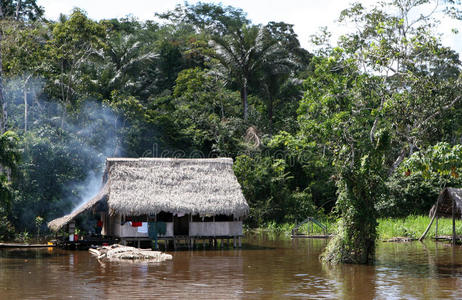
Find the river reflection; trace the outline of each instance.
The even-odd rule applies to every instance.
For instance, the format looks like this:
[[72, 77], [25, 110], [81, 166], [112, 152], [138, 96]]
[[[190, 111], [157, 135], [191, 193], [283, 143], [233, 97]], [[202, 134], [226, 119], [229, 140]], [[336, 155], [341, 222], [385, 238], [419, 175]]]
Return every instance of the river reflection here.
[[325, 240], [273, 238], [254, 236], [246, 236], [243, 249], [179, 251], [172, 252], [174, 260], [157, 264], [129, 263], [100, 263], [86, 251], [65, 251], [57, 249], [19, 250], [21, 249], [0, 250], [0, 299], [150, 299], [159, 298], [176, 299], [180, 298], [201, 299], [278, 299], [283, 298], [306, 299], [423, 299], [462, 298], [462, 248], [439, 243], [378, 243], [377, 262], [374, 266], [343, 265], [336, 267], [330, 267], [320, 264], [318, 257], [326, 244]]

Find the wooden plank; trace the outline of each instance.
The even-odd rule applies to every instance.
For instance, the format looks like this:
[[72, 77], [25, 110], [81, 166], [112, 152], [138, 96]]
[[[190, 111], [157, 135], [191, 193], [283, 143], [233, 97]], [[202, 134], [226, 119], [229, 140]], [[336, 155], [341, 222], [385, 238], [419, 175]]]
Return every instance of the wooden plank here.
[[335, 236], [333, 235], [291, 235], [291, 238], [312, 238], [317, 239], [315, 238], [324, 239], [329, 238]]
[[0, 243], [0, 248], [42, 248], [55, 247], [55, 245], [41, 244], [32, 244], [14, 243]]

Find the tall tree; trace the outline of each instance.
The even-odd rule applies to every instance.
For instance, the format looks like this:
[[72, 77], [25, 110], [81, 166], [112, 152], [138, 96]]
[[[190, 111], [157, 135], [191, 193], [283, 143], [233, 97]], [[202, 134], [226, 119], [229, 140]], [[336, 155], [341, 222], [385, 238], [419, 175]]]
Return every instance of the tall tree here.
[[4, 72], [6, 78], [13, 78], [7, 81], [13, 84], [16, 88], [21, 90], [23, 96], [24, 110], [24, 119], [23, 126], [25, 133], [29, 128], [29, 121], [28, 123], [30, 105], [36, 101], [40, 91], [38, 78], [46, 67], [44, 61], [44, 56], [45, 52], [43, 47], [48, 37], [48, 27], [38, 21], [25, 26], [19, 22], [9, 23], [8, 34], [4, 36], [3, 60]]
[[228, 34], [240, 29], [243, 25], [249, 25], [250, 21], [247, 17], [245, 12], [241, 9], [230, 6], [224, 7], [220, 4], [198, 2], [197, 4], [190, 4], [178, 5], [174, 10], [159, 14], [155, 14], [162, 19], [168, 20], [174, 24], [178, 24], [185, 23], [193, 26], [198, 33], [202, 31], [214, 35], [223, 35]]
[[90, 88], [96, 86], [96, 79], [97, 75], [95, 67], [95, 62], [101, 57], [100, 53], [104, 46], [104, 27], [88, 18], [81, 10], [75, 9], [68, 19], [64, 17], [52, 27], [52, 38], [46, 43], [46, 58], [47, 66], [46, 75], [49, 80], [46, 87], [49, 94], [63, 105], [62, 123], [63, 125], [66, 111], [73, 109], [79, 100], [90, 95], [95, 91]]
[[27, 0], [23, 1], [19, 0], [18, 1], [10, 0], [1, 0], [0, 3], [0, 73], [0, 133], [5, 132], [6, 128], [6, 120], [5, 97], [4, 89], [3, 84], [4, 76], [3, 72], [2, 51], [3, 37], [4, 33], [3, 30], [5, 22], [18, 21], [22, 21], [35, 20], [39, 18], [43, 15], [43, 9], [36, 4], [36, 0]]
[[[146, 44], [135, 34], [122, 31], [113, 31], [106, 36], [106, 46], [103, 52], [103, 61], [101, 73], [99, 79], [101, 86], [101, 90], [106, 92], [104, 96], [109, 97], [111, 91], [117, 90], [121, 93], [135, 95], [139, 94], [139, 89], [145, 88], [146, 76], [142, 76], [144, 72], [157, 56], [152, 47], [146, 47]], [[141, 29], [138, 29], [138, 36]]]
[[[262, 66], [255, 84], [259, 86], [263, 92], [263, 96], [267, 109], [267, 115], [269, 123], [269, 132], [273, 133], [274, 104], [278, 96], [282, 96], [280, 93], [283, 86], [289, 79], [293, 79], [297, 72], [302, 71], [307, 68], [311, 58], [311, 54], [306, 50], [301, 47], [298, 38], [293, 29], [293, 25], [282, 22], [270, 22], [265, 27], [268, 31], [268, 38], [278, 42], [277, 51], [273, 52]], [[282, 97], [290, 98], [287, 94]], [[300, 91], [299, 97], [302, 95]]]
[[270, 33], [266, 27], [254, 25], [243, 25], [240, 29], [224, 36], [215, 35], [211, 37], [215, 52], [210, 55], [217, 60], [222, 69], [222, 73], [227, 78], [235, 82], [240, 90], [243, 109], [243, 116], [244, 120], [248, 120], [248, 103], [249, 85], [251, 81], [257, 79], [258, 73], [265, 64], [276, 66], [290, 63], [286, 60], [285, 52], [276, 39], [270, 37]]

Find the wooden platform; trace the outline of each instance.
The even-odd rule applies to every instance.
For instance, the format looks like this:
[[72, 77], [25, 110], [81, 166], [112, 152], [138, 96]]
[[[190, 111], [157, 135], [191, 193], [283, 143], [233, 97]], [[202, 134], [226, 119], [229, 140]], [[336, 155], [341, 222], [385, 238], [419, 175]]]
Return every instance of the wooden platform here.
[[109, 245], [119, 243], [119, 239], [109, 237], [107, 238], [98, 236], [100, 237], [86, 237], [82, 239], [75, 241], [70, 241], [63, 237], [58, 237], [55, 242], [56, 246], [60, 248], [72, 250], [88, 250], [91, 246]]
[[[241, 236], [196, 236], [178, 235], [173, 237], [158, 237], [157, 242], [157, 248], [161, 248], [165, 251], [171, 250], [187, 249], [191, 250], [200, 248], [204, 249], [209, 248], [227, 248], [231, 247], [236, 248], [241, 248], [242, 246]], [[150, 243], [150, 247], [154, 247], [154, 240], [142, 237], [125, 237], [121, 239], [120, 243], [124, 245], [132, 245], [140, 249], [141, 243], [146, 242]]]
[[291, 235], [291, 238], [306, 238], [323, 239], [327, 239], [333, 237], [333, 235], [306, 235], [298, 234], [296, 235]]
[[46, 244], [34, 244], [16, 243], [0, 243], [0, 248], [42, 248], [55, 247], [55, 245], [54, 244], [50, 245]]
[[[435, 240], [438, 241], [452, 241], [452, 235], [442, 235], [438, 236], [432, 238]], [[457, 244], [461, 244], [462, 242], [462, 236], [458, 235], [456, 237], [456, 242]]]
[[404, 237], [395, 237], [385, 240], [382, 241], [384, 242], [410, 242], [418, 240], [416, 238]]

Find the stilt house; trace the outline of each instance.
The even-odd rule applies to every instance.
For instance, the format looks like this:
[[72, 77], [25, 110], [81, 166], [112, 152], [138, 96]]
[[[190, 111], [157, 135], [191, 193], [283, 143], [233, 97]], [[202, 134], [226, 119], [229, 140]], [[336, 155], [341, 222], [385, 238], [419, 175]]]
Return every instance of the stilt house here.
[[242, 193], [241, 188], [232, 170], [232, 158], [202, 159], [142, 158], [107, 158], [102, 187], [97, 195], [70, 214], [54, 220], [48, 223], [50, 230], [57, 231], [66, 227], [72, 229], [74, 219], [81, 214], [89, 211], [98, 216], [102, 228], [101, 235], [118, 238], [122, 243], [152, 239], [152, 231], [156, 230], [156, 239], [172, 240], [181, 239], [191, 244], [197, 239], [234, 239], [234, 244], [242, 235], [242, 220], [249, 211], [249, 207]]

